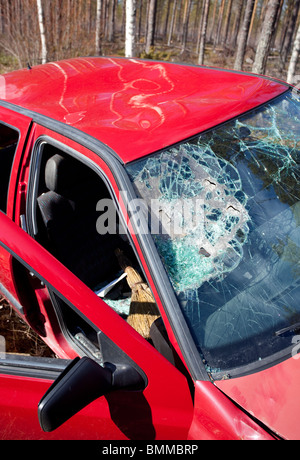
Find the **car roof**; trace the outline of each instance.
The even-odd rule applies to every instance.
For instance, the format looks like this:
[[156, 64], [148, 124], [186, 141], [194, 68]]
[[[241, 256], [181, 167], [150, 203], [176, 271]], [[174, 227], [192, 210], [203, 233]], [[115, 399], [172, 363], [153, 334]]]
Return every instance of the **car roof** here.
[[277, 96], [287, 90], [288, 85], [276, 80], [254, 75], [212, 68], [147, 60], [121, 58], [117, 57], [90, 57], [51, 62], [31, 68], [19, 70], [0, 76], [0, 99], [74, 127], [99, 140], [114, 150], [124, 164], [193, 136], [239, 115]]

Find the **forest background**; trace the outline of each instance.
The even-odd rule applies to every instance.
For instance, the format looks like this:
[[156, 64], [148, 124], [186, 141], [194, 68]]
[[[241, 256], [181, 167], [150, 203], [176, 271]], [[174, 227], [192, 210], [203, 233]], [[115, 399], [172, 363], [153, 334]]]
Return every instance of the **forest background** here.
[[20, 68], [77, 56], [118, 55], [181, 62], [242, 70], [273, 76], [297, 84], [300, 80], [298, 62], [300, 47], [300, 0], [0, 0], [0, 73]]

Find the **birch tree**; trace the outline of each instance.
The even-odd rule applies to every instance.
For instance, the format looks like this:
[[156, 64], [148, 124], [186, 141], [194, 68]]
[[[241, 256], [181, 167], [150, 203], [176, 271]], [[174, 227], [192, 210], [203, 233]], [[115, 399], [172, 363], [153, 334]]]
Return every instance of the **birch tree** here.
[[205, 43], [206, 37], [207, 27], [209, 10], [210, 4], [210, 0], [205, 0], [202, 19], [201, 24], [200, 40], [199, 49], [198, 64], [203, 66], [204, 60]]
[[247, 0], [247, 3], [244, 17], [241, 30], [239, 35], [238, 42], [238, 46], [234, 66], [234, 70], [242, 70], [243, 63], [245, 54], [248, 37], [253, 11], [255, 0]]
[[126, 14], [125, 37], [125, 57], [135, 57], [135, 49], [136, 45], [135, 42], [136, 20], [136, 0], [126, 0]]
[[296, 68], [299, 56], [300, 50], [300, 23], [297, 30], [296, 37], [294, 43], [291, 57], [289, 65], [287, 79], [288, 83], [293, 84], [297, 83], [295, 80], [294, 82], [295, 78]]
[[41, 0], [37, 0], [38, 18], [39, 25], [41, 44], [41, 59], [43, 65], [47, 62], [47, 52], [46, 39], [44, 22], [44, 18], [42, 4]]
[[258, 45], [252, 70], [254, 73], [261, 74], [265, 73], [267, 60], [269, 52], [269, 50], [273, 35], [278, 12], [280, 5], [280, 0], [269, 0], [267, 7], [265, 17], [261, 29]]
[[101, 41], [100, 37], [101, 31], [101, 14], [102, 0], [97, 0], [96, 9], [96, 24], [95, 43], [95, 47], [96, 55], [100, 55], [101, 53]]

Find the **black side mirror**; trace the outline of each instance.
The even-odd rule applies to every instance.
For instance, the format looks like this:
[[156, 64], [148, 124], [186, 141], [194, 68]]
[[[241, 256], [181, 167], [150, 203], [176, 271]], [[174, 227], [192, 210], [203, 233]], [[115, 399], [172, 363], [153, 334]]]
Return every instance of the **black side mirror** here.
[[129, 365], [116, 365], [109, 363], [105, 363], [103, 368], [97, 362], [87, 357], [75, 358], [65, 369], [50, 387], [39, 403], [38, 408], [38, 415], [41, 428], [46, 432], [53, 431], [91, 402], [99, 397], [117, 389], [134, 390], [141, 390], [145, 388], [146, 384], [144, 378], [140, 375], [136, 369]]

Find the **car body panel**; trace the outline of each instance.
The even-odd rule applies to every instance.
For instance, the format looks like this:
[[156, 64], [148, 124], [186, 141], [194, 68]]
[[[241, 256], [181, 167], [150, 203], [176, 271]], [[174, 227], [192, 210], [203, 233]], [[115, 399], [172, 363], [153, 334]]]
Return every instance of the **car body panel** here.
[[[69, 424], [77, 421], [84, 429], [80, 436], [86, 438], [92, 437], [97, 439], [118, 438], [126, 439], [126, 432], [130, 437], [137, 438], [148, 433], [150, 438], [165, 439], [185, 438], [192, 419], [193, 409], [192, 397], [186, 377], [171, 364], [95, 294], [52, 256], [5, 215], [0, 212], [0, 239], [2, 247], [21, 260], [52, 289], [62, 295], [117, 346], [139, 366], [147, 376], [148, 384], [143, 392], [117, 392], [94, 401], [83, 413], [93, 417], [97, 426], [91, 435], [91, 425], [82, 421], [81, 412], [55, 432], [58, 439], [65, 436], [64, 427], [70, 434]], [[21, 409], [20, 402], [25, 399], [29, 405], [27, 411], [28, 425], [27, 432], [36, 438], [42, 435], [42, 431], [37, 431], [37, 402], [52, 382], [48, 382], [48, 387], [39, 379], [29, 379], [21, 382], [20, 377], [6, 375], [5, 364], [2, 368], [0, 363], [0, 412], [7, 414], [4, 420], [6, 426], [16, 426], [16, 432], [22, 433], [24, 425], [23, 416], [19, 417]], [[59, 353], [60, 342], [53, 345], [51, 336], [49, 344]], [[62, 347], [61, 358], [68, 358]], [[129, 409], [132, 419], [128, 421]], [[34, 429], [31, 433], [31, 422]], [[47, 336], [43, 339], [47, 344]], [[28, 392], [33, 396], [29, 399]], [[119, 429], [125, 434], [121, 435]], [[109, 400], [109, 411], [107, 404]]]
[[[68, 138], [52, 130], [33, 122], [31, 130], [30, 142], [28, 144], [24, 157], [22, 173], [24, 177], [22, 188], [24, 196], [22, 201], [23, 207], [16, 206], [15, 214], [16, 216], [15, 221], [18, 225], [20, 221], [20, 215], [26, 213], [26, 206], [30, 169], [30, 164], [32, 153], [32, 149], [35, 143], [47, 141], [48, 142], [57, 142], [56, 146], [60, 146], [63, 149], [70, 148], [92, 167], [96, 168], [106, 180], [124, 217], [124, 221], [127, 222], [129, 231], [136, 251], [138, 255], [139, 260], [161, 313], [169, 338], [176, 352], [181, 358], [184, 363], [185, 361], [182, 355], [182, 351], [174, 334], [174, 331], [165, 312], [165, 309], [150, 271], [139, 241], [131, 225], [128, 215], [128, 207], [120, 191], [120, 184], [118, 184], [115, 176], [104, 160], [96, 153]], [[10, 289], [15, 289], [11, 285]]]
[[300, 377], [299, 354], [295, 356], [267, 369], [242, 377], [226, 380], [216, 382], [216, 385], [227, 395], [247, 411], [252, 414], [280, 436], [286, 439], [299, 439], [299, 427], [298, 423], [299, 403], [299, 381]]
[[203, 382], [197, 381], [195, 385], [195, 405], [193, 421], [190, 428], [188, 438], [190, 440], [202, 439], [211, 440], [274, 440], [274, 436], [270, 434], [257, 422], [248, 417], [248, 415], [244, 413], [229, 399], [221, 392], [216, 390], [216, 386], [210, 382]]
[[15, 128], [19, 131], [19, 140], [16, 151], [14, 159], [14, 164], [12, 168], [10, 180], [10, 184], [7, 202], [7, 215], [13, 217], [13, 211], [15, 200], [15, 196], [16, 184], [18, 183], [21, 188], [22, 186], [22, 180], [19, 180], [18, 176], [19, 172], [19, 166], [21, 162], [22, 157], [24, 148], [27, 141], [28, 130], [29, 130], [31, 123], [31, 118], [26, 116], [13, 113], [11, 111], [4, 108], [0, 108], [1, 119], [8, 125]]
[[[190, 419], [186, 417], [187, 412], [183, 410], [181, 414], [177, 411], [172, 413], [172, 408], [161, 406], [160, 411], [152, 414], [146, 399], [135, 397], [130, 398], [112, 394], [98, 399], [82, 410], [62, 426], [49, 434], [42, 431], [38, 421], [37, 412], [38, 403], [53, 382], [49, 380], [5, 375], [0, 374], [0, 387], [1, 391], [0, 408], [2, 416], [0, 423], [0, 439], [8, 440], [98, 440], [159, 439], [185, 438], [187, 429], [184, 425], [189, 423]], [[21, 406], [19, 400], [23, 401]]]
[[[19, 178], [20, 168], [29, 130], [31, 125], [31, 118], [13, 112], [5, 108], [1, 107], [0, 110], [0, 116], [4, 123], [16, 129], [19, 133], [19, 139], [16, 150], [10, 177], [10, 183], [8, 191], [7, 204], [7, 215], [14, 220], [15, 203], [22, 201], [22, 195], [26, 186], [22, 178]], [[11, 271], [10, 264], [11, 263], [10, 256], [0, 248], [0, 264], [1, 268], [0, 273], [0, 284], [14, 293], [14, 285], [10, 276]], [[19, 216], [18, 214], [18, 225], [20, 225]], [[18, 187], [19, 193], [16, 192]]]
[[281, 82], [253, 75], [192, 66], [175, 65], [170, 63], [117, 58], [79, 58], [72, 60], [56, 62], [4, 75], [0, 79], [0, 99], [46, 116], [78, 129], [100, 140], [114, 150], [124, 163], [131, 161], [197, 134], [249, 110], [286, 91], [288, 87]]
[[[122, 320], [70, 272], [44, 250], [36, 251], [38, 244], [1, 213], [0, 218], [0, 242], [21, 260], [30, 261], [30, 267], [48, 283], [63, 293], [66, 291], [69, 299], [95, 324], [101, 326], [101, 330], [105, 333], [141, 367], [149, 378], [149, 383], [143, 394], [134, 394], [132, 398], [128, 394], [116, 393], [100, 398], [92, 403], [54, 432], [49, 434], [42, 432], [37, 422], [36, 409], [38, 402], [52, 382], [46, 379], [14, 375], [10, 375], [0, 365], [0, 411], [6, 415], [1, 419], [4, 424], [1, 428], [3, 439], [139, 439], [247, 439], [273, 439], [261, 428], [245, 415], [211, 382], [196, 382], [195, 391], [195, 410], [185, 377], [169, 363]], [[54, 343], [48, 343], [55, 349]], [[60, 346], [56, 346], [57, 353]], [[63, 352], [62, 357], [67, 358]], [[20, 401], [24, 401], [20, 407]]]

